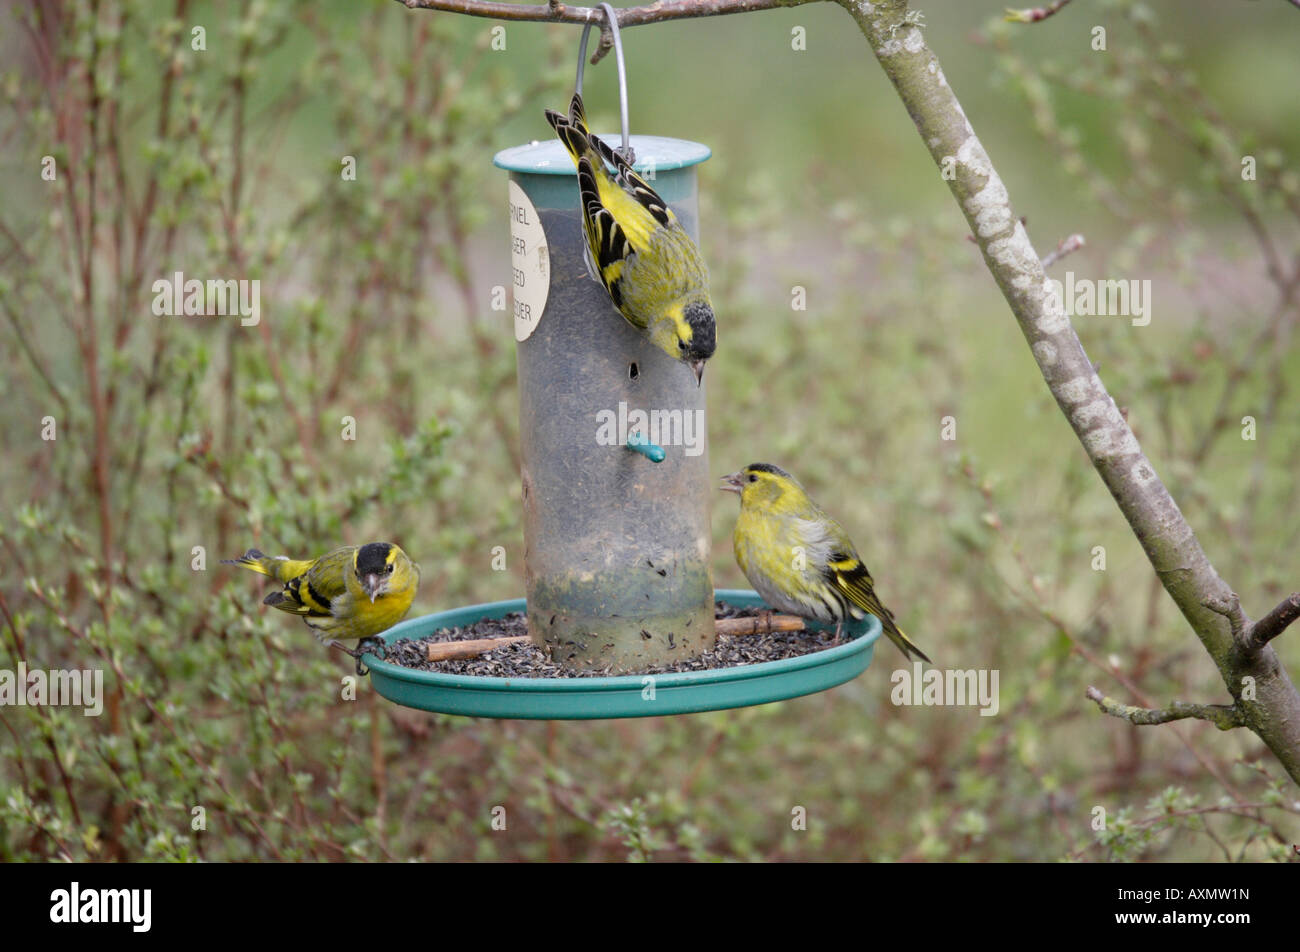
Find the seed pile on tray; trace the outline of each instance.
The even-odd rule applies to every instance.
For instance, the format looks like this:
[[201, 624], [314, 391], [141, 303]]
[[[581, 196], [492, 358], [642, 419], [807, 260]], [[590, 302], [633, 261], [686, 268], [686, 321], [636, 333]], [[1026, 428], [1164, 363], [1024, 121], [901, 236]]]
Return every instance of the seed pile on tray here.
[[[401, 640], [388, 646], [386, 661], [410, 668], [449, 674], [509, 678], [560, 678], [610, 676], [617, 673], [607, 669], [567, 670], [551, 662], [540, 648], [529, 642], [506, 645], [473, 658], [432, 662], [426, 660], [429, 643], [528, 635], [524, 613], [515, 612], [498, 619], [483, 619], [473, 624], [440, 630], [424, 638]], [[717, 669], [797, 657], [830, 647], [835, 632], [805, 630], [719, 637], [715, 648], [697, 657], [622, 674], [658, 674]], [[715, 606], [716, 619], [754, 617], [765, 613], [766, 609], [734, 606], [718, 601]]]

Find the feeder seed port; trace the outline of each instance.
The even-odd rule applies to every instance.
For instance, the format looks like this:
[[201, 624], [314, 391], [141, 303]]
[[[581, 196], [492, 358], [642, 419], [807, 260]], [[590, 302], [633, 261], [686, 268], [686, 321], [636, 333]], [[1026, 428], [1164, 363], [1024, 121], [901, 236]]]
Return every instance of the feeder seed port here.
[[661, 463], [666, 457], [665, 449], [651, 442], [638, 430], [629, 434], [626, 445], [630, 449], [644, 456], [655, 463]]

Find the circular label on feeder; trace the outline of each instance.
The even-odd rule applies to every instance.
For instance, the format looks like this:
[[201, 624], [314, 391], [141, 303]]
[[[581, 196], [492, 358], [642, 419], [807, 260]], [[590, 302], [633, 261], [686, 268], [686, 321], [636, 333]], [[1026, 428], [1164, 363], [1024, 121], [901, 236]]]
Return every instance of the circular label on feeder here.
[[535, 329], [544, 311], [549, 292], [550, 265], [546, 237], [535, 207], [525, 192], [514, 180], [508, 182], [511, 239], [512, 291], [515, 337], [521, 342], [527, 339]]

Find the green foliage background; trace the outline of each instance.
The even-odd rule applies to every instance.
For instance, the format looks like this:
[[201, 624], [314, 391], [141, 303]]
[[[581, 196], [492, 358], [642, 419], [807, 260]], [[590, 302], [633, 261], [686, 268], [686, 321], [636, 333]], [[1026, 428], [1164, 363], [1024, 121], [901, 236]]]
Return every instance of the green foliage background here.
[[[306, 555], [338, 543], [394, 537], [422, 562], [426, 579], [412, 614], [523, 594], [510, 317], [489, 307], [493, 286], [508, 284], [504, 175], [490, 165], [495, 150], [547, 134], [540, 110], [566, 101], [578, 31], [512, 23], [504, 52], [489, 48], [491, 22], [372, 4], [10, 3], [2, 12], [0, 290], [6, 478], [0, 486], [0, 667], [103, 667], [110, 699], [100, 719], [62, 708], [0, 707], [0, 859], [390, 859], [1287, 860], [1300, 836], [1298, 795], [1253, 736], [1194, 722], [1142, 730], [1104, 717], [1082, 695], [1089, 683], [1122, 698], [1224, 700], [1219, 677], [1168, 600], [1050, 397], [946, 190], [864, 42], [835, 5], [638, 28], [627, 33], [634, 131], [704, 140], [716, 154], [701, 170], [703, 240], [720, 320], [720, 352], [709, 368], [711, 465], [720, 474], [757, 459], [785, 464], [850, 528], [887, 601], [941, 666], [1001, 671], [1001, 713], [891, 705], [889, 646], [861, 679], [825, 694], [754, 709], [633, 722], [537, 724], [436, 717], [393, 707], [360, 682], [355, 702], [341, 699], [351, 662], [320, 650], [303, 627], [262, 609], [254, 580], [216, 564], [249, 546]], [[1300, 201], [1294, 46], [1300, 14], [1285, 3], [1080, 1], [1033, 28], [997, 24], [998, 2], [927, 3], [926, 35], [1044, 253], [1073, 231], [1089, 242], [1050, 273], [1151, 280], [1154, 319], [1076, 318], [1079, 334], [1204, 545], [1254, 615], [1298, 586], [1293, 534], [1300, 433], [1295, 397]], [[263, 321], [152, 316], [152, 281], [173, 273], [261, 279]], [[734, 501], [721, 497], [713, 515], [717, 585], [744, 586], [729, 550]], [[614, 126], [613, 67], [588, 69], [594, 126]], [[1277, 646], [1294, 673], [1300, 653], [1289, 634]], [[1258, 180], [1241, 181], [1244, 154], [1258, 157]], [[357, 181], [340, 178], [341, 156], [357, 157]], [[494, 545], [507, 549], [507, 572], [489, 570]], [[1089, 48], [1094, 25], [1107, 27], [1107, 51]], [[58, 181], [40, 179], [44, 155], [56, 157]], [[791, 311], [793, 286], [807, 288], [807, 311]], [[192, 26], [205, 26], [207, 50], [190, 50]], [[806, 27], [807, 51], [791, 50], [792, 27]], [[957, 419], [956, 441], [938, 438], [945, 415]], [[508, 829], [489, 828], [494, 806], [506, 806]], [[340, 440], [342, 417], [356, 418], [357, 440]], [[44, 416], [56, 417], [57, 440], [40, 439]], [[1258, 439], [1240, 438], [1245, 415], [1256, 417]], [[793, 808], [807, 809], [807, 831], [790, 828]]]

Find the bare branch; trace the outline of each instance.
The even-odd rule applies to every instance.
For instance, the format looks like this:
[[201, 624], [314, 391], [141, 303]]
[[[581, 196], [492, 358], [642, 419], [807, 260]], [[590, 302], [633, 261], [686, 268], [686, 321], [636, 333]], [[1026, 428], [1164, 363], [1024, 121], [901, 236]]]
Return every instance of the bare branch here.
[[1209, 721], [1221, 730], [1229, 730], [1246, 724], [1241, 712], [1235, 705], [1204, 705], [1178, 701], [1163, 709], [1150, 709], [1124, 704], [1104, 695], [1095, 687], [1089, 686], [1086, 692], [1087, 697], [1097, 703], [1102, 712], [1140, 726], [1163, 724], [1172, 721], [1191, 718]]
[[1086, 242], [1082, 234], [1076, 233], [1070, 235], [1061, 241], [1055, 250], [1044, 256], [1041, 263], [1044, 270], [1056, 262], [1084, 246]]
[[1236, 715], [1217, 715], [1218, 721], [1239, 720], [1263, 740], [1295, 782], [1300, 783], [1300, 695], [1269, 645], [1247, 652], [1222, 616], [1244, 631], [1239, 605], [1233, 608], [1228, 582], [1221, 578], [1085, 352], [1061, 302], [1048, 282], [1041, 260], [1011, 204], [1009, 193], [904, 0], [840, 1], [867, 38], [883, 70], [896, 89], [921, 138], [965, 216], [989, 270], [1010, 306], [1049, 390], [1145, 552], [1160, 581], [1216, 665], [1230, 694], [1235, 697], [1247, 677], [1254, 679], [1255, 695], [1238, 700]]
[[1055, 1], [1042, 7], [1017, 9], [1007, 8], [1004, 19], [1009, 22], [1028, 23], [1038, 22], [1051, 16], [1058, 12], [1068, 4], [1071, 0], [1053, 0]]
[[1293, 622], [1300, 617], [1300, 593], [1292, 593], [1271, 611], [1252, 625], [1249, 630], [1249, 644], [1252, 649], [1259, 650], [1280, 634]]
[[[598, 23], [603, 19], [603, 12], [597, 7], [570, 6], [551, 0], [544, 4], [518, 4], [493, 0], [397, 0], [408, 8], [435, 10], [509, 21], [556, 22], [579, 24]], [[825, 0], [659, 0], [652, 4], [624, 8], [617, 10], [618, 24], [621, 29], [656, 22], [742, 13], [799, 6]]]

